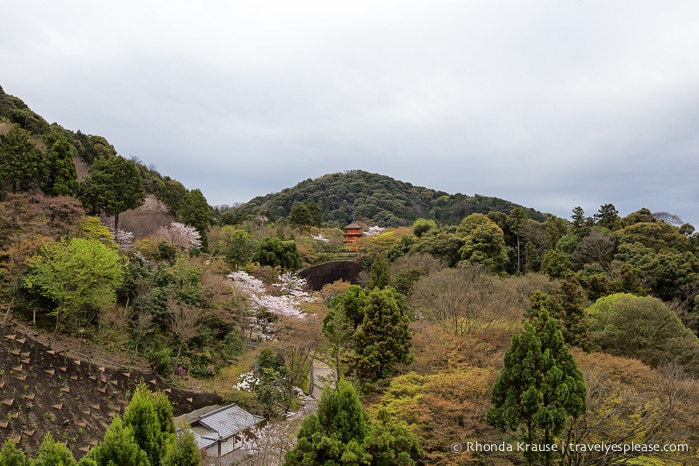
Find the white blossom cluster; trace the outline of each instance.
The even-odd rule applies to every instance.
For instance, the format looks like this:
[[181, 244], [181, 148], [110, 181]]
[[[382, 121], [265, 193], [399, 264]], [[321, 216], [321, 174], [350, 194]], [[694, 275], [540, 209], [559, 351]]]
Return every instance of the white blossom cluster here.
[[118, 244], [120, 249], [128, 250], [133, 248], [133, 243], [134, 235], [132, 232], [123, 230], [119, 228], [114, 235], [116, 243]]
[[239, 290], [247, 294], [250, 302], [254, 309], [258, 311], [265, 310], [276, 315], [292, 317], [304, 317], [303, 313], [297, 306], [303, 302], [309, 302], [314, 299], [301, 289], [305, 284], [305, 280], [299, 278], [292, 274], [283, 274], [280, 278], [280, 282], [274, 284], [273, 286], [280, 288], [282, 294], [278, 296], [268, 294], [267, 290], [263, 283], [259, 280], [242, 271], [238, 271], [228, 275], [228, 278], [232, 279], [235, 287]]
[[178, 247], [187, 250], [200, 247], [201, 245], [201, 234], [192, 226], [177, 222], [173, 222], [167, 227], [161, 227], [155, 232], [155, 237], [171, 243]]
[[363, 233], [366, 236], [373, 236], [377, 235], [381, 233], [385, 230], [385, 228], [377, 226], [370, 226], [368, 230]]
[[239, 376], [240, 382], [232, 386], [237, 390], [249, 392], [253, 392], [255, 388], [259, 383], [259, 379], [255, 377], [252, 371], [243, 373]]
[[331, 240], [325, 237], [321, 234], [317, 235], [318, 236], [311, 235], [311, 238], [314, 240], [323, 242], [327, 243], [331, 242], [329, 241]]

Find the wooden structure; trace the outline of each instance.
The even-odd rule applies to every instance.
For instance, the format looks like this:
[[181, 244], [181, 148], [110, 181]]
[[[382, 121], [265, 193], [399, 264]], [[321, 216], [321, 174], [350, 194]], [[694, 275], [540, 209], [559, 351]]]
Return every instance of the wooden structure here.
[[345, 227], [346, 232], [345, 234], [347, 247], [349, 252], [358, 252], [359, 248], [357, 242], [358, 238], [362, 237], [361, 227], [358, 223], [353, 222]]
[[250, 436], [250, 430], [265, 420], [261, 417], [256, 416], [233, 404], [222, 407], [214, 406], [200, 409], [176, 418], [176, 422], [184, 421], [190, 424], [190, 430], [194, 435], [199, 450], [205, 454], [204, 464], [220, 466], [235, 464], [245, 460], [247, 452], [242, 448], [245, 437]]

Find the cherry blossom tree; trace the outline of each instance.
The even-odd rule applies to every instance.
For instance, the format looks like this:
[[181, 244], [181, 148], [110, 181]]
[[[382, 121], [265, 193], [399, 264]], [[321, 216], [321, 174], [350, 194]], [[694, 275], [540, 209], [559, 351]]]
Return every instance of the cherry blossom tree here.
[[182, 249], [187, 250], [201, 247], [202, 243], [200, 234], [195, 227], [177, 222], [173, 222], [167, 227], [160, 227], [154, 235], [156, 239], [169, 242]]

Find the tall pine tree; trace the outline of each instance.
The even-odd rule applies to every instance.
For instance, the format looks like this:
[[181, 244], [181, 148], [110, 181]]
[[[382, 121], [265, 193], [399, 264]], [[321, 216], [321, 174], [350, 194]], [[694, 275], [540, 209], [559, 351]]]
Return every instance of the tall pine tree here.
[[[552, 445], [555, 437], [563, 431], [569, 416], [577, 417], [585, 413], [586, 405], [586, 390], [583, 376], [565, 342], [556, 322], [543, 308], [526, 323], [521, 331], [513, 336], [511, 345], [504, 357], [504, 366], [492, 390], [491, 399], [493, 406], [486, 413], [486, 421], [502, 429], [510, 428], [527, 445]], [[524, 453], [528, 464], [551, 464], [553, 453], [534, 451], [530, 448]]]
[[405, 311], [404, 297], [397, 292], [391, 286], [381, 289], [377, 287], [367, 294], [364, 309], [364, 315], [362, 323], [354, 334], [355, 357], [352, 365], [352, 369], [361, 381], [372, 383], [388, 377], [392, 375], [396, 364], [403, 363], [410, 363], [414, 357], [410, 351], [412, 337], [409, 330], [410, 321]]

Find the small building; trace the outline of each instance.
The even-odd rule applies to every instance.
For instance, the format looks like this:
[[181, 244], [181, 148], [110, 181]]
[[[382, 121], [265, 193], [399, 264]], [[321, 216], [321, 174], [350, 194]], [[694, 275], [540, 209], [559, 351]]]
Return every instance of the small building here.
[[266, 419], [252, 414], [234, 404], [222, 407], [213, 405], [176, 418], [174, 422], [184, 421], [189, 424], [200, 452], [212, 461], [205, 461], [203, 464], [229, 465], [241, 462], [245, 456], [245, 452], [241, 450], [246, 437], [251, 437], [250, 430]]
[[362, 236], [361, 227], [362, 226], [354, 222], [353, 222], [345, 227], [346, 232], [345, 234], [348, 251], [353, 252], [358, 252], [358, 247], [357, 240]]

